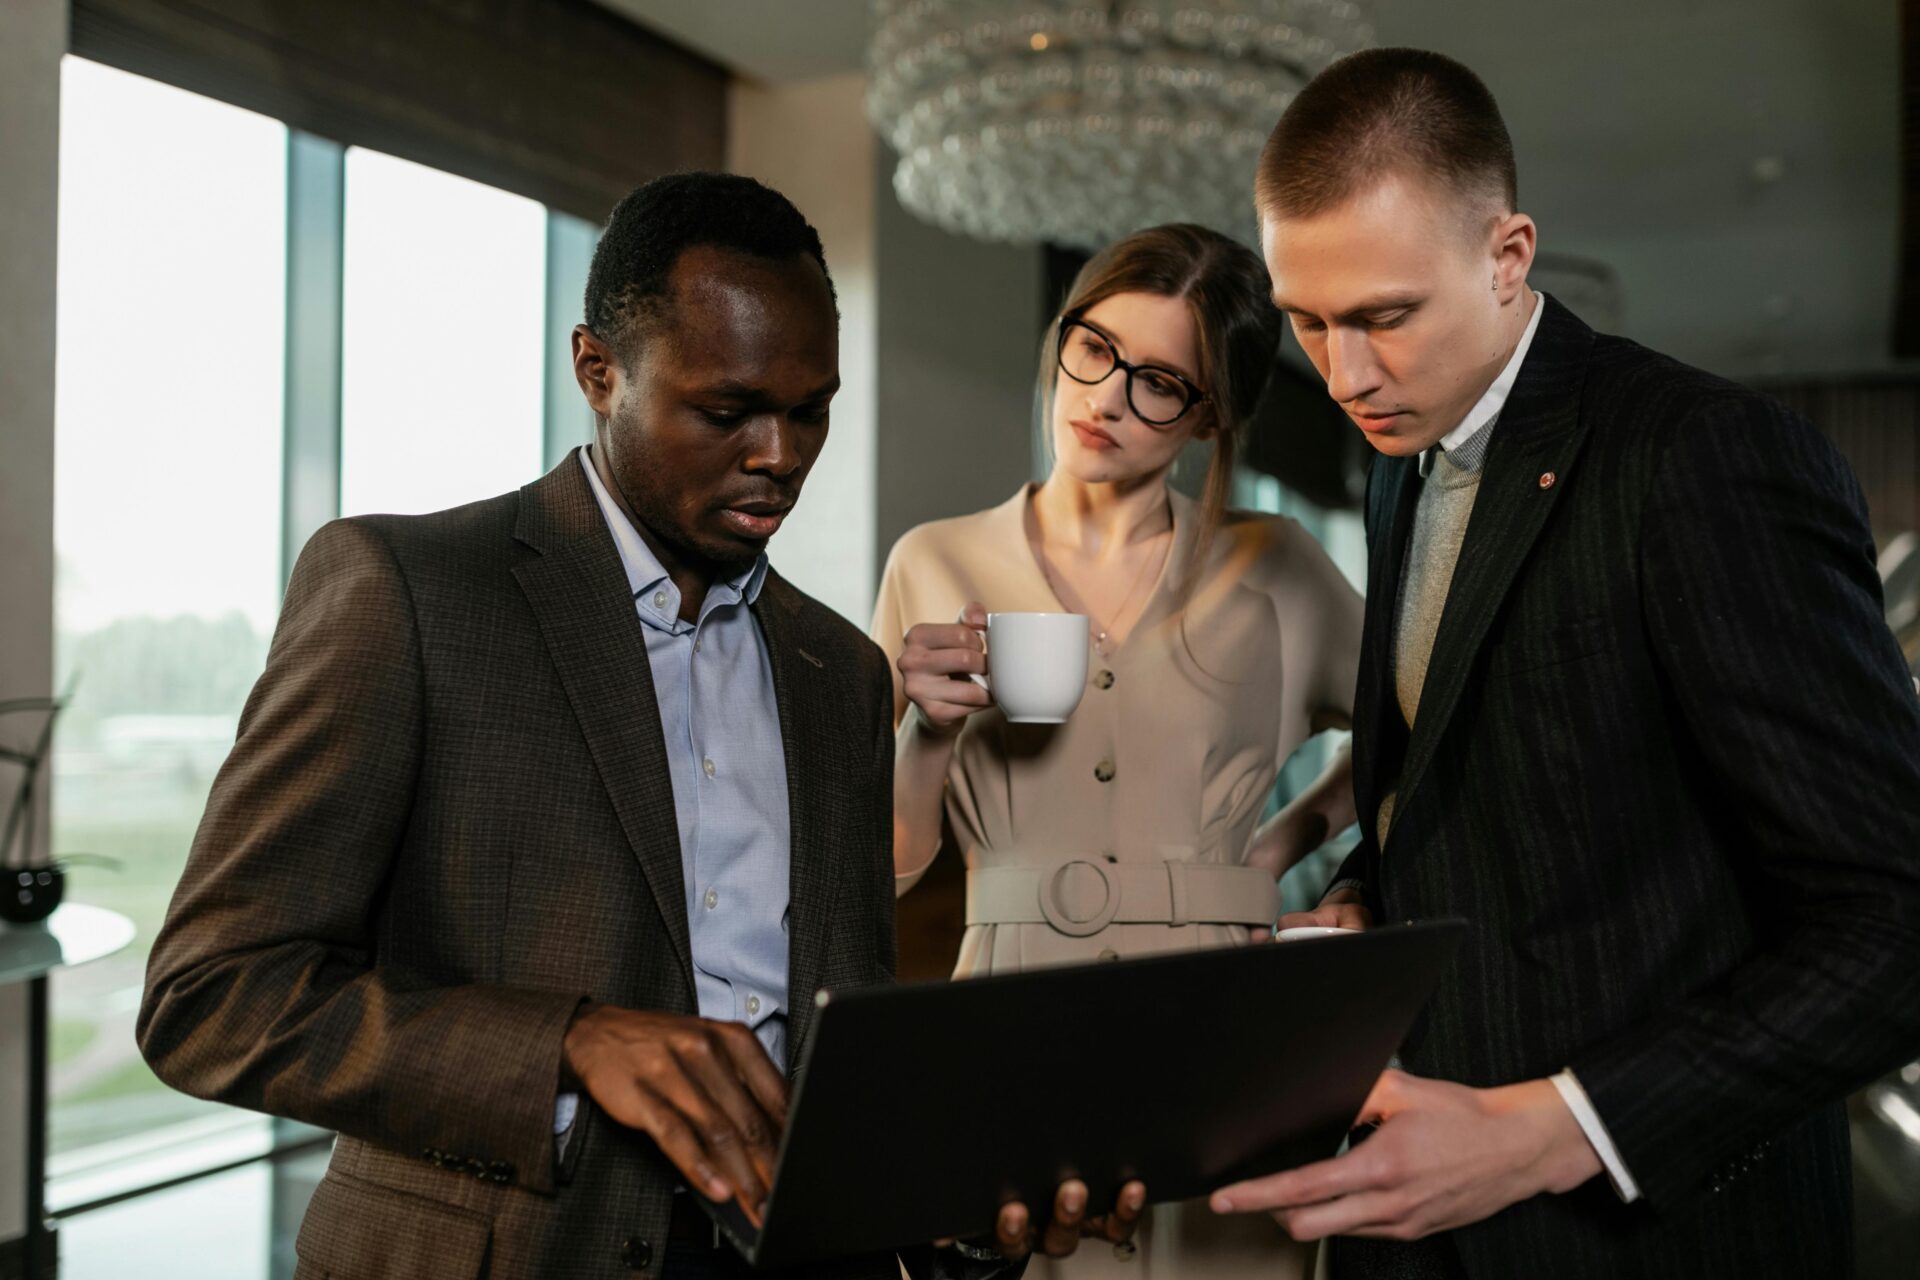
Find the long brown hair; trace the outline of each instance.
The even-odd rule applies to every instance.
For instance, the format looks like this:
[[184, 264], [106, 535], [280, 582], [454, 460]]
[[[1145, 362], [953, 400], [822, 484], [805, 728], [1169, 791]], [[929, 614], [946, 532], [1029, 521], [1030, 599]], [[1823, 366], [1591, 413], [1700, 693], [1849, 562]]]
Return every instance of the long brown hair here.
[[1180, 577], [1184, 590], [1195, 582], [1223, 519], [1229, 497], [1238, 438], [1258, 406], [1277, 356], [1283, 318], [1271, 300], [1269, 279], [1262, 260], [1242, 243], [1197, 224], [1165, 224], [1134, 233], [1100, 250], [1077, 274], [1064, 305], [1048, 327], [1043, 341], [1039, 389], [1043, 429], [1051, 449], [1052, 392], [1056, 382], [1056, 352], [1062, 324], [1110, 297], [1129, 292], [1187, 300], [1195, 323], [1198, 357], [1197, 377], [1208, 398], [1192, 412], [1208, 415], [1195, 429], [1211, 429], [1214, 446], [1202, 497], [1199, 529]]

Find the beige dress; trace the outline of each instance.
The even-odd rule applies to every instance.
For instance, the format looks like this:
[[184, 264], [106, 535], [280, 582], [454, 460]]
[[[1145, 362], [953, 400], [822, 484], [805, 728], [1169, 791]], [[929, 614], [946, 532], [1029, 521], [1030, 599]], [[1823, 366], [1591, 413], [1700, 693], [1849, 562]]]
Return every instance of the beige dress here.
[[[1075, 714], [1064, 725], [1011, 725], [996, 708], [972, 715], [957, 740], [948, 777], [946, 813], [969, 870], [969, 915], [956, 977], [1183, 949], [1246, 944], [1248, 931], [1190, 908], [1253, 888], [1277, 902], [1269, 879], [1242, 865], [1279, 769], [1322, 716], [1350, 719], [1362, 617], [1361, 600], [1312, 537], [1290, 518], [1234, 513], [1224, 523], [1182, 609], [1180, 587], [1199, 512], [1191, 499], [1172, 496], [1173, 544], [1152, 595], [1125, 644], [1105, 658], [1090, 648], [1088, 688]], [[1032, 553], [1024, 526], [1028, 488], [995, 509], [916, 527], [899, 540], [888, 559], [876, 606], [872, 637], [896, 660], [908, 629], [919, 622], [951, 622], [972, 599], [994, 612], [1063, 611]], [[1287, 1278], [1310, 1273], [1313, 1250], [1293, 1244], [1267, 1216], [1219, 1218], [1199, 1201], [1153, 1207], [1132, 1257], [1092, 1243], [1064, 1262], [1036, 1258], [1030, 1276], [1148, 1280], [1182, 1276]], [[1101, 906], [1119, 896], [1121, 872], [1128, 892], [1177, 880], [1171, 914], [1164, 901], [1101, 926]], [[1047, 885], [1048, 916], [1034, 920], [1005, 909], [1009, 876]], [[906, 707], [896, 666], [896, 709]], [[917, 714], [901, 730], [916, 733]]]

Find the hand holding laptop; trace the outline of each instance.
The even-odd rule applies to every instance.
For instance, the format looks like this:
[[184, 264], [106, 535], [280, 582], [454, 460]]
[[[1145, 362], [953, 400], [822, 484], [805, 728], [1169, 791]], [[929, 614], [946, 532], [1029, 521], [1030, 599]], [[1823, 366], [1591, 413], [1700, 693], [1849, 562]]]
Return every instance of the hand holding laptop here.
[[[1111, 1213], [1088, 1217], [1088, 1189], [1083, 1181], [1070, 1178], [1057, 1189], [1051, 1222], [1036, 1235], [1030, 1228], [1030, 1212], [1023, 1203], [1013, 1202], [1001, 1207], [994, 1237], [994, 1247], [1006, 1258], [1017, 1260], [1037, 1249], [1048, 1257], [1065, 1257], [1075, 1252], [1082, 1238], [1103, 1240], [1113, 1244], [1122, 1244], [1133, 1237], [1147, 1202], [1145, 1186], [1136, 1179], [1121, 1187]], [[971, 1256], [978, 1253], [976, 1246], [962, 1245]]]
[[[786, 1082], [746, 1025], [604, 1005], [587, 1005], [569, 1028], [564, 1043], [565, 1086], [582, 1088], [616, 1121], [648, 1134], [693, 1188], [718, 1204], [734, 1200], [756, 1228], [760, 1227], [785, 1124], [788, 1098]], [[1001, 1207], [992, 1246], [1013, 1260], [1038, 1249], [1052, 1258], [1072, 1254], [1083, 1236], [1120, 1244], [1132, 1237], [1147, 1199], [1139, 1181], [1123, 1186], [1111, 1213], [1088, 1217], [1088, 1188], [1072, 1179], [1058, 1187], [1051, 1221], [1036, 1232], [1027, 1206], [1016, 1202]]]
[[1337, 887], [1324, 896], [1317, 907], [1308, 911], [1287, 913], [1277, 922], [1276, 931], [1296, 928], [1321, 927], [1364, 931], [1372, 926], [1371, 914], [1363, 904], [1360, 893], [1352, 888]]
[[575, 1018], [564, 1039], [564, 1068], [607, 1114], [620, 1123], [648, 1134], [693, 1188], [718, 1203], [734, 1199], [757, 1228], [773, 1175], [787, 1108], [787, 1084], [752, 1031], [743, 1024], [717, 1022], [696, 1017], [590, 1004]]

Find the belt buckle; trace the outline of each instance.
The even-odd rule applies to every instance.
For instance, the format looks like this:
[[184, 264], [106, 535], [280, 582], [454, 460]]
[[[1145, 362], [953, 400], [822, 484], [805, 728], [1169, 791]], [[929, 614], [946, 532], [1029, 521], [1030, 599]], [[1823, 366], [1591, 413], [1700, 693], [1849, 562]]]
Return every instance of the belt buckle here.
[[[1072, 937], [1086, 937], [1100, 932], [1114, 920], [1121, 905], [1121, 886], [1106, 862], [1084, 859], [1077, 859], [1060, 865], [1041, 882], [1039, 893], [1040, 909], [1048, 924], [1062, 934]], [[1094, 915], [1084, 920], [1077, 920], [1068, 915], [1060, 899], [1060, 891], [1064, 877], [1077, 866], [1089, 867], [1099, 876], [1105, 889], [1105, 899]]]

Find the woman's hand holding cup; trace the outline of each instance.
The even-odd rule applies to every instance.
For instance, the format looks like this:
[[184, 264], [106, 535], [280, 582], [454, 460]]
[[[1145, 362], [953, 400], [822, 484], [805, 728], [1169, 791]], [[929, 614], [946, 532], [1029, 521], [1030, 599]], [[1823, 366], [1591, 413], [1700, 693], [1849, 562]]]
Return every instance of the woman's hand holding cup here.
[[904, 679], [904, 692], [930, 726], [938, 733], [956, 733], [971, 714], [994, 704], [990, 692], [972, 677], [986, 674], [987, 666], [984, 640], [988, 619], [983, 603], [969, 602], [954, 624], [918, 623], [907, 631], [898, 665]]

